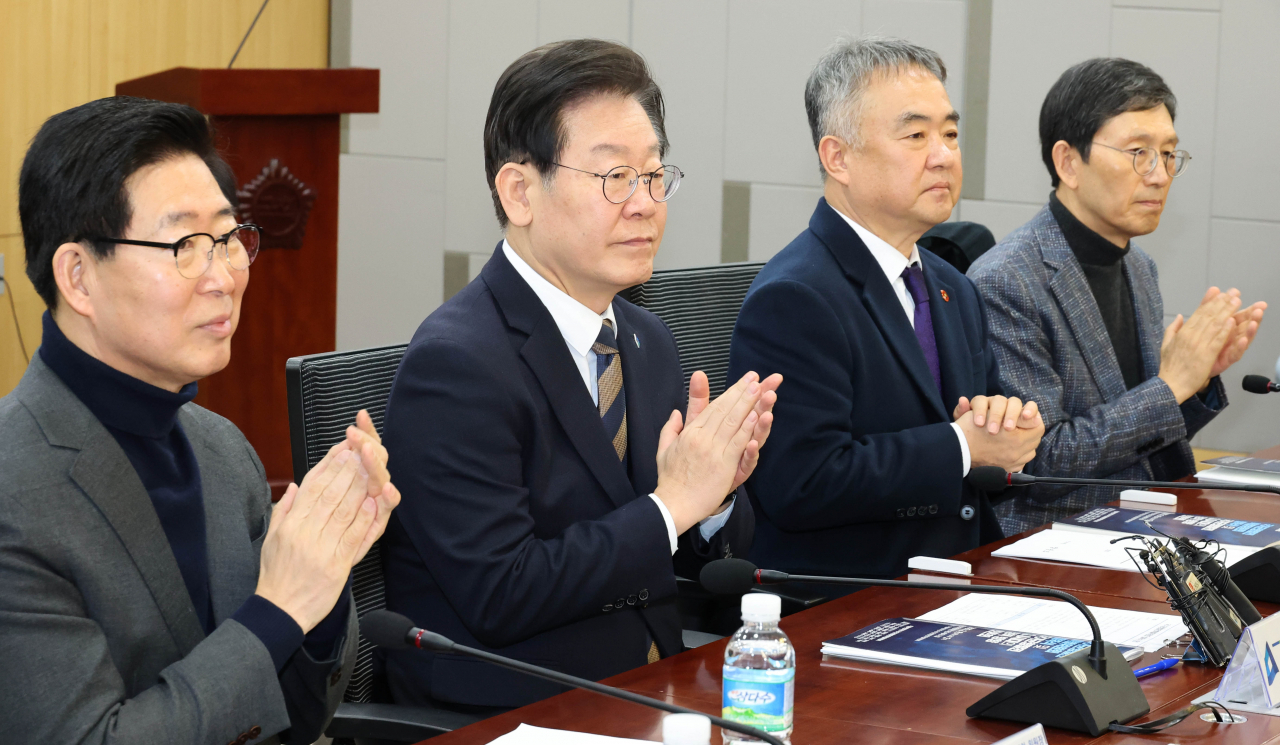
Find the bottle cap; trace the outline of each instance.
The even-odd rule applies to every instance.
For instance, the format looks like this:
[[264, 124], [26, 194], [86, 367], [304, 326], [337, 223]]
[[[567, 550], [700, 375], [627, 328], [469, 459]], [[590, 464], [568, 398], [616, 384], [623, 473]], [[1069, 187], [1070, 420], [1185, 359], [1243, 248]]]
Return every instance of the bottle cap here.
[[667, 715], [663, 720], [662, 727], [663, 745], [710, 745], [711, 723], [707, 717], [699, 714], [678, 713]]
[[781, 605], [781, 597], [770, 593], [748, 593], [742, 596], [742, 603], [741, 608], [743, 621], [766, 622], [776, 622], [780, 619]]

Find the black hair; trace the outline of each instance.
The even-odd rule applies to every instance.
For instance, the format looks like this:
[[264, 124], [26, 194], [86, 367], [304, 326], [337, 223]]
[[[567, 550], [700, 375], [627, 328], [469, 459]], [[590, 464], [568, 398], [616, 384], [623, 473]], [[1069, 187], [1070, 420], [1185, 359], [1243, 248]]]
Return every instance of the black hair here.
[[1057, 141], [1064, 141], [1076, 149], [1087, 164], [1093, 137], [1111, 118], [1126, 112], [1152, 110], [1162, 105], [1166, 107], [1172, 120], [1176, 115], [1176, 99], [1170, 88], [1158, 74], [1141, 63], [1121, 58], [1093, 58], [1071, 67], [1057, 80], [1048, 93], [1041, 109], [1039, 123], [1042, 158], [1051, 176], [1052, 187], [1056, 188], [1060, 180], [1053, 161], [1052, 150]]
[[591, 96], [604, 94], [635, 98], [649, 117], [659, 141], [660, 156], [665, 156], [668, 146], [664, 122], [664, 106], [661, 92], [640, 55], [624, 45], [595, 39], [577, 39], [546, 44], [521, 56], [503, 72], [495, 86], [486, 118], [484, 133], [485, 170], [499, 223], [505, 229], [508, 221], [496, 189], [496, 174], [507, 162], [532, 163], [544, 180], [548, 180], [565, 145], [567, 136], [562, 115], [568, 107]]
[[19, 211], [25, 247], [27, 275], [50, 310], [56, 308], [58, 293], [51, 261], [60, 244], [83, 241], [95, 257], [106, 258], [112, 255], [116, 246], [91, 239], [122, 237], [133, 215], [125, 182], [138, 170], [176, 156], [195, 154], [206, 163], [233, 208], [238, 207], [234, 174], [217, 151], [212, 131], [204, 116], [191, 106], [120, 96], [92, 101], [52, 116], [41, 126], [25, 155], [19, 178]]

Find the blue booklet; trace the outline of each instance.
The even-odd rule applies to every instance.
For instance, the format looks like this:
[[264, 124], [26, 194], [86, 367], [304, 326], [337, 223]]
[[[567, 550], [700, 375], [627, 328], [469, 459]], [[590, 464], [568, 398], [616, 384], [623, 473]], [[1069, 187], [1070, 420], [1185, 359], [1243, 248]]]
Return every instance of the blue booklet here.
[[1225, 468], [1255, 472], [1280, 475], [1280, 460], [1274, 459], [1267, 459], [1248, 456], [1224, 456], [1204, 461], [1204, 463]]
[[1199, 540], [1214, 540], [1224, 544], [1254, 547], [1264, 547], [1280, 540], [1280, 524], [1228, 519], [1222, 517], [1107, 507], [1099, 507], [1070, 517], [1054, 524], [1054, 528], [1099, 530], [1118, 534], [1163, 535]]
[[[1008, 680], [1052, 660], [1089, 647], [1089, 642], [1084, 640], [905, 618], [895, 618], [883, 621], [843, 637], [825, 642], [822, 647], [823, 654], [844, 658], [971, 674]], [[1145, 652], [1136, 647], [1119, 647], [1127, 660], [1140, 658]]]

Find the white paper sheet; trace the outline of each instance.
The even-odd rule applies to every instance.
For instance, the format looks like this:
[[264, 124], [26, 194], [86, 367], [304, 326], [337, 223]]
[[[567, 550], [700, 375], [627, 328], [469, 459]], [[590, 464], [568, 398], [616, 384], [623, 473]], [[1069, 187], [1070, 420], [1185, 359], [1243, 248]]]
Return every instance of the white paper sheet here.
[[518, 728], [492, 741], [488, 745], [652, 745], [653, 741], [619, 738], [561, 730], [542, 728], [522, 723]]
[[[921, 616], [923, 620], [962, 624], [1032, 633], [1091, 640], [1092, 634], [1087, 621], [1077, 608], [1063, 601], [1001, 595], [970, 593], [942, 607]], [[1153, 653], [1189, 631], [1179, 616], [1088, 606], [1100, 626], [1104, 640], [1116, 645], [1136, 646]]]
[[[993, 552], [993, 556], [1012, 558], [1034, 559], [1084, 565], [1134, 572], [1140, 571], [1125, 549], [1126, 545], [1137, 549], [1142, 545], [1136, 541], [1128, 541], [1112, 544], [1111, 540], [1124, 534], [1095, 530], [1055, 529], [1038, 532]], [[1257, 548], [1223, 544], [1223, 554], [1217, 557], [1226, 567], [1256, 552]]]

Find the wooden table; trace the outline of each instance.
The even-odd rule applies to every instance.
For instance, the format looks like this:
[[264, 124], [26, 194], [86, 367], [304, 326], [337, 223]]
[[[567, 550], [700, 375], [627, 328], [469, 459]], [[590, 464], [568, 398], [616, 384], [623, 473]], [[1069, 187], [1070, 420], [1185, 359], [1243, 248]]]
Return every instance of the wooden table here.
[[[781, 620], [797, 651], [794, 745], [819, 745], [849, 742], [956, 745], [994, 742], [1019, 730], [1023, 725], [995, 720], [967, 718], [965, 709], [1002, 684], [998, 680], [822, 657], [820, 644], [887, 618], [918, 616], [962, 596], [961, 585], [956, 592], [889, 588], [867, 589]], [[1090, 605], [1172, 614], [1164, 595], [1147, 584], [1138, 573], [991, 556], [992, 551], [1027, 534], [1022, 534], [953, 557], [973, 564], [972, 583], [1045, 586], [1068, 590]], [[427, 741], [431, 745], [482, 745], [526, 723], [544, 727], [660, 741], [662, 712], [574, 690]], [[724, 640], [606, 679], [605, 683], [710, 714], [720, 713]], [[1214, 725], [1193, 716], [1162, 734], [1150, 736], [1108, 734], [1099, 738], [1055, 729], [1047, 730], [1052, 745], [1094, 742], [1107, 745], [1186, 742], [1280, 744], [1280, 718], [1249, 714], [1244, 724]], [[1143, 721], [1166, 716], [1216, 688], [1222, 670], [1188, 663], [1139, 680], [1152, 711]], [[1280, 497], [1199, 489], [1180, 493], [1176, 511], [1280, 523]], [[1259, 610], [1268, 616], [1280, 607], [1260, 603]], [[1148, 654], [1140, 664], [1153, 664], [1162, 652]], [[1258, 453], [1265, 457], [1280, 457], [1279, 447]]]

